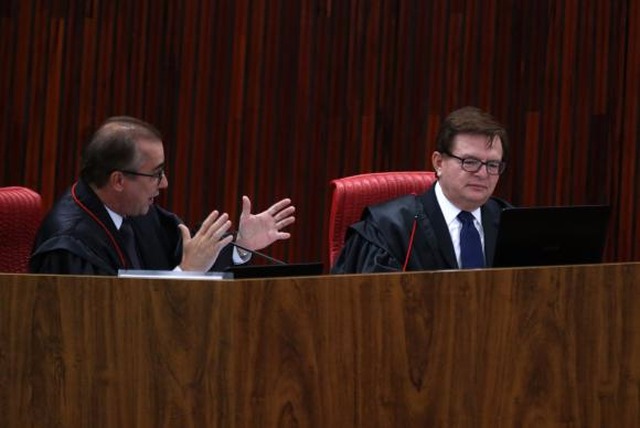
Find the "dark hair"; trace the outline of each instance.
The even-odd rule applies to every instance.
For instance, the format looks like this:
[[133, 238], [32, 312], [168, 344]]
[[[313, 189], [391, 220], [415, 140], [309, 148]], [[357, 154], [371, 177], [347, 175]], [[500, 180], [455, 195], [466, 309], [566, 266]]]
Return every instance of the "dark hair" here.
[[135, 144], [137, 140], [144, 139], [162, 141], [161, 133], [152, 125], [136, 118], [125, 116], [118, 116], [107, 119], [92, 136], [90, 141], [83, 152], [80, 176], [83, 180], [100, 188], [106, 184], [112, 172], [118, 170], [135, 170], [141, 161]]
[[450, 113], [443, 122], [438, 133], [436, 143], [436, 150], [441, 153], [451, 154], [454, 137], [459, 134], [468, 134], [483, 135], [487, 137], [487, 144], [491, 146], [495, 137], [499, 137], [501, 141], [503, 154], [502, 159], [504, 161], [508, 160], [509, 150], [509, 145], [507, 131], [492, 115], [476, 107], [466, 106]]

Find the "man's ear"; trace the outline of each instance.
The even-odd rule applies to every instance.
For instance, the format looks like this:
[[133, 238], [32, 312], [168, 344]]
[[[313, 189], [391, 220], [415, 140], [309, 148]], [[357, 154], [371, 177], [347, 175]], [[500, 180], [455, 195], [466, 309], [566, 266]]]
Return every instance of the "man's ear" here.
[[439, 177], [442, 166], [443, 158], [441, 153], [437, 151], [434, 151], [432, 155], [432, 165], [437, 177]]
[[108, 182], [110, 186], [111, 187], [115, 190], [119, 192], [124, 190], [124, 186], [125, 176], [121, 171], [114, 171], [110, 174]]

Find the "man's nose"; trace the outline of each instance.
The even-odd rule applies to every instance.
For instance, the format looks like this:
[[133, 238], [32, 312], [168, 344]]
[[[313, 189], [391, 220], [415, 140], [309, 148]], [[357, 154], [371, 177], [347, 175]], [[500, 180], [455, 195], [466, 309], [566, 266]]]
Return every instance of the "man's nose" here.
[[167, 188], [168, 186], [168, 179], [166, 173], [163, 174], [158, 187], [161, 189]]

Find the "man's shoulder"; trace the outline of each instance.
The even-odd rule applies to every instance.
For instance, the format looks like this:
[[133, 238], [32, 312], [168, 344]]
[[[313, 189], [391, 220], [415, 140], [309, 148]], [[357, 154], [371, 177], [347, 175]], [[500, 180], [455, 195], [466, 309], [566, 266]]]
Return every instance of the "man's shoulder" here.
[[411, 218], [415, 217], [421, 205], [418, 199], [415, 195], [404, 195], [366, 208], [364, 218], [368, 217], [380, 219], [391, 218], [397, 219], [399, 216], [403, 217], [407, 216]]
[[114, 270], [98, 254], [107, 243], [101, 231], [94, 220], [80, 210], [76, 211], [71, 207], [64, 207], [58, 202], [55, 207], [49, 213], [43, 222], [36, 238], [31, 259], [31, 268], [33, 272], [38, 272], [37, 264], [42, 263], [43, 258], [61, 251], [72, 255], [88, 262], [106, 272]]
[[56, 202], [50, 211], [46, 215], [41, 224], [41, 232], [49, 236], [72, 233], [71, 232], [77, 229], [78, 225], [87, 221], [89, 217], [73, 200], [68, 190]]
[[371, 230], [377, 230], [379, 234], [386, 235], [393, 235], [395, 230], [405, 230], [411, 225], [417, 216], [421, 216], [424, 210], [420, 197], [413, 195], [405, 195], [365, 208], [360, 222], [356, 223], [351, 227], [361, 234], [371, 234]]
[[90, 249], [102, 247], [105, 236], [103, 230], [104, 223], [109, 215], [105, 213], [96, 212], [96, 204], [88, 195], [84, 194], [82, 188], [74, 193], [70, 188], [57, 200], [52, 208], [44, 218], [38, 231], [34, 245], [34, 254], [43, 253], [48, 251], [63, 250], [79, 255], [85, 254]]
[[514, 206], [504, 199], [498, 197], [492, 196], [485, 204], [483, 207], [487, 210], [498, 213], [504, 209], [512, 207]]

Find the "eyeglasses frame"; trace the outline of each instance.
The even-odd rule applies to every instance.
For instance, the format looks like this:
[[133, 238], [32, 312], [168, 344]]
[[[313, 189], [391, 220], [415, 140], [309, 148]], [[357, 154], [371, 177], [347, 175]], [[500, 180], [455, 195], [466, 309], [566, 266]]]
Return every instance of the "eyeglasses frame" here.
[[145, 173], [128, 170], [118, 170], [124, 174], [136, 176], [140, 176], [154, 178], [157, 180], [157, 184], [159, 185], [164, 177], [166, 176], [165, 173], [164, 169], [162, 169], [155, 173]]
[[[467, 172], [474, 173], [479, 172], [483, 165], [489, 175], [499, 176], [505, 171], [507, 164], [505, 161], [498, 161], [492, 160], [484, 161], [471, 157], [463, 158], [452, 154], [447, 152], [443, 153], [448, 156], [456, 159], [460, 161], [460, 165], [461, 169]], [[465, 163], [470, 160], [478, 162], [478, 168], [474, 170], [470, 170], [464, 167]], [[498, 172], [494, 173], [490, 172], [488, 164], [498, 162]]]

